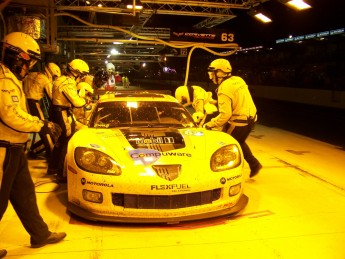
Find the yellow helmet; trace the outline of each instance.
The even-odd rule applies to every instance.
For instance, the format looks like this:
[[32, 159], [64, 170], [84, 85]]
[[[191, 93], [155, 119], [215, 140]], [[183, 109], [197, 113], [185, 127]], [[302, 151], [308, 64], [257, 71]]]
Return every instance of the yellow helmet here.
[[[3, 44], [3, 57], [2, 55], [3, 62], [14, 74], [20, 81], [26, 76], [28, 72], [41, 58], [41, 53], [40, 48], [37, 42], [30, 35], [20, 32], [13, 32], [8, 34], [4, 37]], [[23, 65], [27, 65], [26, 70]]]
[[[23, 52], [27, 54], [29, 59], [35, 59], [36, 61], [41, 59], [41, 53], [40, 48], [36, 40], [31, 37], [30, 35], [20, 32], [14, 32], [7, 34], [4, 38], [5, 48], [7, 48], [19, 53]], [[26, 55], [21, 58], [27, 59]]]
[[183, 105], [187, 106], [191, 104], [191, 100], [193, 97], [194, 96], [190, 96], [190, 89], [189, 91], [188, 86], [179, 86], [175, 91], [175, 97], [178, 101], [180, 103]]
[[230, 62], [228, 60], [224, 59], [217, 59], [213, 61], [212, 61], [208, 68], [208, 71], [215, 71], [219, 70], [225, 73], [230, 73], [232, 72], [232, 68]]
[[56, 78], [61, 76], [61, 70], [59, 66], [54, 63], [50, 62], [51, 63], [46, 64], [45, 69], [46, 73], [50, 80], [54, 81]]
[[231, 76], [232, 68], [229, 61], [225, 59], [217, 59], [213, 61], [212, 61], [208, 68], [208, 71], [209, 79], [213, 81], [213, 83], [217, 84], [217, 85], [221, 83], [224, 79], [228, 78]]
[[75, 59], [68, 63], [68, 70], [74, 75], [72, 76], [79, 77], [84, 76], [88, 74], [89, 74], [89, 68], [88, 64], [84, 61], [80, 59]]

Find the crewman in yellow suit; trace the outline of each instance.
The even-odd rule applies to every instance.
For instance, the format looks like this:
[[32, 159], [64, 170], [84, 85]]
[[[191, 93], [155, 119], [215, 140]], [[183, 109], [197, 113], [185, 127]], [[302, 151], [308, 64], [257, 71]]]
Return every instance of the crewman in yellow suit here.
[[194, 111], [190, 110], [192, 114], [194, 121], [198, 124], [205, 118], [205, 114], [211, 114], [217, 111], [217, 107], [214, 105], [218, 102], [212, 98], [212, 93], [205, 90], [202, 87], [193, 85], [194, 86], [179, 86], [175, 91], [175, 97], [182, 105], [186, 107], [191, 106], [193, 107]]
[[[25, 150], [26, 144], [29, 139], [30, 133], [37, 132], [48, 134], [58, 135], [61, 131], [58, 125], [41, 119], [28, 113], [26, 107], [26, 100], [22, 85], [22, 81], [30, 70], [41, 57], [40, 53], [40, 48], [36, 41], [29, 35], [19, 32], [12, 32], [4, 37], [1, 49], [0, 76], [0, 101], [1, 105], [0, 114], [0, 222], [10, 201], [23, 226], [30, 236], [31, 247], [36, 248], [49, 244], [56, 243], [65, 238], [66, 233], [55, 233], [51, 232], [41, 216], [36, 201], [35, 187], [30, 174]], [[6, 250], [1, 250], [2, 255], [6, 254]]]
[[51, 120], [59, 125], [62, 129], [62, 133], [54, 146], [48, 166], [48, 174], [57, 174], [57, 182], [66, 182], [66, 177], [63, 175], [64, 171], [64, 162], [67, 151], [68, 142], [77, 129], [77, 121], [73, 113], [73, 108], [80, 108], [85, 106], [86, 102], [85, 98], [79, 96], [77, 86], [77, 82], [89, 73], [89, 67], [87, 63], [80, 59], [75, 59], [67, 64], [67, 75], [61, 76], [55, 82], [54, 80], [52, 95], [52, 116]]
[[[89, 115], [92, 108], [92, 95], [94, 91], [93, 87], [87, 82], [86, 81], [82, 81], [77, 84], [77, 87], [78, 95], [86, 100], [86, 105], [80, 108], [73, 108], [73, 112], [75, 116], [76, 120], [82, 124], [87, 124], [87, 120]], [[91, 81], [91, 84], [93, 84], [93, 81]]]
[[[28, 76], [24, 79], [23, 84], [24, 93], [25, 93], [30, 114], [38, 117], [43, 121], [47, 116], [41, 106], [42, 99], [45, 97], [47, 98], [50, 105], [52, 97], [52, 87], [53, 81], [57, 78], [61, 76], [61, 72], [60, 68], [56, 64], [51, 62], [45, 65], [45, 72], [30, 72]], [[39, 141], [35, 141], [35, 133], [30, 148], [30, 155], [36, 155], [45, 150], [47, 157], [49, 157], [52, 151], [54, 144], [56, 140], [52, 139], [50, 135], [39, 135], [40, 139]], [[44, 147], [42, 149], [41, 147], [43, 143]]]
[[235, 138], [241, 146], [245, 160], [247, 161], [251, 170], [250, 177], [254, 177], [260, 170], [262, 166], [258, 160], [254, 156], [245, 141], [253, 128], [257, 120], [257, 110], [247, 85], [244, 80], [240, 77], [232, 75], [232, 68], [230, 62], [225, 59], [217, 59], [212, 61], [208, 68], [209, 78], [218, 86], [217, 90], [219, 115], [204, 125], [205, 128], [209, 129], [222, 127], [222, 130]]

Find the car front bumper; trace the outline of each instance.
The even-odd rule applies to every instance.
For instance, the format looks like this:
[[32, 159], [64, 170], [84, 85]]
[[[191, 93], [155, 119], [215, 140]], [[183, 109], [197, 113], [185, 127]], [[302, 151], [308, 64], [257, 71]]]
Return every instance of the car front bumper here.
[[143, 223], [147, 224], [152, 223], [160, 224], [158, 223], [173, 224], [177, 224], [183, 222], [199, 220], [213, 218], [235, 214], [239, 212], [244, 209], [248, 202], [248, 197], [244, 194], [242, 194], [239, 200], [234, 206], [225, 208], [220, 210], [193, 215], [189, 215], [174, 217], [151, 217], [153, 218], [131, 217], [115, 216], [99, 215], [88, 211], [80, 207], [73, 203], [69, 202], [68, 205], [68, 209], [71, 213], [91, 221], [103, 221], [107, 222], [130, 223]]

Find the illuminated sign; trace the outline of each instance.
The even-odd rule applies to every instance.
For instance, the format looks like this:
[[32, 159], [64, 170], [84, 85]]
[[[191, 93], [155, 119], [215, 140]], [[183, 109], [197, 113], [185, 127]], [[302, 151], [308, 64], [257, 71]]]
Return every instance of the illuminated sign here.
[[341, 34], [345, 32], [345, 29], [343, 28], [341, 29], [331, 30], [330, 32], [330, 36], [331, 35]]
[[170, 34], [170, 40], [173, 41], [199, 42], [206, 43], [233, 43], [235, 39], [235, 38], [234, 34], [228, 31], [219, 29], [203, 29], [197, 30], [199, 29], [181, 28], [174, 28], [176, 29], [171, 29]]
[[302, 35], [294, 37], [288, 38], [278, 39], [276, 40], [276, 44], [282, 43], [286, 42], [299, 41], [306, 39], [320, 38], [328, 36], [340, 34], [344, 34], [345, 32], [345, 28], [339, 28], [341, 29], [329, 30], [331, 31], [326, 31], [315, 33], [308, 34], [306, 35]]

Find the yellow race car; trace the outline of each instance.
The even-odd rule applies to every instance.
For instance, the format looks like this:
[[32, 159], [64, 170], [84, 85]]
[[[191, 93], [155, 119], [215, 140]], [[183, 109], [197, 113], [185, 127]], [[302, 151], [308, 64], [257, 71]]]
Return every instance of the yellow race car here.
[[243, 175], [244, 161], [242, 151], [237, 141], [226, 133], [198, 128], [189, 112], [173, 97], [167, 94], [147, 92], [128, 92], [105, 94], [99, 99], [92, 110], [87, 128], [77, 131], [69, 141], [66, 164], [68, 195], [68, 209], [71, 213], [90, 220], [131, 223], [175, 223], [210, 218], [237, 213], [245, 207], [249, 198], [243, 194], [244, 173]]

